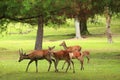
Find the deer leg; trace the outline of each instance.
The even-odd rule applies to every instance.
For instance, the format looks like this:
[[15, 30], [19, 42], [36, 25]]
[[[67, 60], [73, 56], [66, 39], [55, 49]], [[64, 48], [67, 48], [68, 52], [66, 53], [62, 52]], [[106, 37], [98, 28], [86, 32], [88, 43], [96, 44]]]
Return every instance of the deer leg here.
[[70, 61], [65, 61], [69, 64], [68, 65], [65, 72], [67, 72], [70, 66]]
[[30, 64], [34, 61], [32, 60], [30, 60], [27, 66], [26, 71], [27, 72]]
[[37, 62], [39, 61], [35, 60], [36, 68], [36, 72], [38, 72], [38, 63]]
[[54, 62], [54, 67], [56, 70], [55, 66], [56, 64], [54, 59], [51, 60]]
[[58, 72], [58, 69], [57, 68], [59, 60], [56, 60], [55, 68], [55, 72]]
[[89, 58], [88, 54], [86, 57], [88, 61], [86, 62], [89, 63], [90, 58]]
[[48, 71], [48, 73], [51, 67], [52, 61], [47, 59], [48, 63], [49, 61], [49, 66]]
[[83, 63], [83, 61], [79, 61], [81, 62], [81, 70], [84, 70]]
[[81, 70], [84, 70], [83, 63], [84, 60], [83, 57], [79, 57], [78, 60], [80, 61], [81, 65]]
[[66, 61], [65, 61], [62, 67], [63, 70], [66, 63]]
[[71, 59], [71, 62], [73, 66], [73, 73], [75, 73], [74, 64], [74, 63]]
[[[70, 69], [73, 69], [71, 68], [71, 63], [69, 67]], [[72, 62], [71, 62], [72, 63]]]

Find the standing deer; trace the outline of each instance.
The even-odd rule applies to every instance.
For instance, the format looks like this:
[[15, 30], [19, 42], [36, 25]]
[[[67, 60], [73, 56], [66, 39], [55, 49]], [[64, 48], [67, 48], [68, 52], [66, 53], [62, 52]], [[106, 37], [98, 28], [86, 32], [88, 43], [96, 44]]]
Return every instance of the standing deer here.
[[33, 51], [29, 54], [24, 53], [22, 48], [20, 51], [19, 49], [19, 54], [20, 56], [18, 61], [21, 62], [23, 60], [29, 59], [30, 60], [27, 66], [26, 71], [27, 72], [30, 64], [34, 61], [35, 61], [36, 67], [36, 72], [38, 72], [38, 62], [37, 64], [38, 60], [46, 59], [49, 63], [49, 66], [48, 71], [49, 71], [51, 67], [52, 61], [54, 62], [54, 66], [55, 64], [55, 60], [51, 58], [51, 54], [50, 54], [52, 50], [53, 50], [55, 46], [54, 46], [50, 48], [49, 46], [48, 50], [35, 50]]
[[64, 40], [60, 45], [61, 47], [62, 45], [65, 50], [68, 50], [72, 52], [76, 51], [80, 52], [81, 51], [81, 47], [77, 45], [75, 46], [70, 46], [68, 48], [66, 44]]
[[55, 71], [58, 72], [57, 65], [58, 67], [58, 62], [61, 60], [65, 60], [68, 64], [68, 65], [65, 72], [67, 72], [70, 65], [70, 61], [72, 63], [73, 67], [73, 73], [75, 73], [74, 66], [74, 64], [69, 55], [69, 51], [65, 50], [61, 50], [59, 51], [55, 51], [51, 53], [54, 58], [55, 58], [56, 62], [55, 67]]
[[[76, 59], [80, 61], [81, 66], [81, 70], [84, 70], [83, 64], [84, 60], [84, 55], [77, 51], [75, 52], [69, 53], [70, 59]], [[63, 69], [66, 62], [65, 61], [62, 67], [62, 69]], [[70, 66], [70, 68], [71, 68], [71, 67]]]
[[89, 63], [90, 57], [90, 52], [86, 50], [84, 50], [83, 52], [82, 50], [82, 54], [83, 58], [85, 56], [87, 59], [88, 60], [87, 63]]
[[[80, 46], [69, 46], [68, 48], [66, 44], [65, 41], [64, 41], [60, 44], [60, 46], [63, 46], [64, 49], [72, 52], [69, 54], [71, 59], [76, 59], [76, 57], [73, 56], [76, 56], [76, 54], [73, 53], [77, 53], [77, 56], [78, 54], [81, 51], [81, 47]], [[88, 63], [89, 63], [89, 51], [83, 51], [82, 54], [80, 53], [80, 55], [79, 55], [79, 59], [81, 63], [81, 67], [82, 67], [82, 64], [83, 64], [83, 57], [86, 56], [88, 60]], [[64, 62], [63, 66], [62, 66], [62, 69], [63, 69], [66, 62]], [[80, 58], [80, 55], [81, 55], [81, 58]], [[81, 71], [83, 68], [81, 68]], [[78, 57], [77, 57], [78, 60]], [[77, 52], [78, 52], [78, 53]]]

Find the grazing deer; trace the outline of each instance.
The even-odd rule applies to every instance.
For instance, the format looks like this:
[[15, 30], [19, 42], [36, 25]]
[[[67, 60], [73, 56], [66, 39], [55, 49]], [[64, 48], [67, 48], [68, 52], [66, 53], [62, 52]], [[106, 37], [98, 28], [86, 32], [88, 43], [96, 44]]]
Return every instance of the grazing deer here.
[[29, 54], [24, 53], [22, 48], [20, 51], [19, 49], [19, 56], [20, 54], [19, 61], [20, 63], [21, 61], [26, 59], [30, 59], [30, 60], [27, 66], [26, 71], [27, 72], [30, 64], [34, 61], [35, 61], [36, 67], [36, 72], [38, 72], [38, 66], [37, 68], [38, 64], [38, 62], [37, 64], [38, 60], [46, 59], [49, 63], [49, 65], [48, 72], [50, 70], [52, 62], [53, 61], [55, 65], [55, 60], [51, 58], [51, 54], [50, 54], [52, 50], [53, 50], [55, 46], [54, 46], [50, 48], [49, 46], [48, 50], [35, 50], [33, 51]]
[[77, 51], [81, 52], [79, 51], [81, 51], [81, 47], [77, 45], [75, 46], [70, 46], [68, 48], [66, 44], [64, 40], [60, 45], [61, 46], [63, 46], [65, 50], [68, 50], [72, 52]]
[[68, 65], [65, 72], [67, 72], [70, 65], [70, 61], [72, 63], [73, 67], [73, 73], [75, 73], [74, 66], [74, 64], [69, 55], [69, 51], [65, 50], [59, 50], [61, 51], [56, 51], [55, 53], [55, 51], [51, 53], [53, 57], [54, 57], [56, 61], [55, 68], [55, 72], [58, 72], [57, 65], [58, 67], [58, 62], [61, 60], [65, 60], [68, 64]]

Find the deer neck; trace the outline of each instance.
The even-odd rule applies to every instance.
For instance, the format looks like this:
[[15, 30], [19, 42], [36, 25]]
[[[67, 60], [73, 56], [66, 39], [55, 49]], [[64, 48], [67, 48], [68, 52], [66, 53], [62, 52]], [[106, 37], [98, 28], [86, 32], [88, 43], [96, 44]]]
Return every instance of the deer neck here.
[[26, 59], [30, 59], [28, 55], [24, 55], [23, 58]]
[[68, 48], [66, 44], [63, 45], [64, 49], [67, 49]]

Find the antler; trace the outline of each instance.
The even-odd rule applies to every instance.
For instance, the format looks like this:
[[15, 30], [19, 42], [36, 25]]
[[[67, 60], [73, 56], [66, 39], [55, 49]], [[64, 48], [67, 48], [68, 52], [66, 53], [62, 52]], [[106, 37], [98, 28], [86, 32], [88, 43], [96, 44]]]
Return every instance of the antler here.
[[19, 54], [22, 55], [23, 55], [23, 49], [21, 49], [23, 48], [19, 49]]

